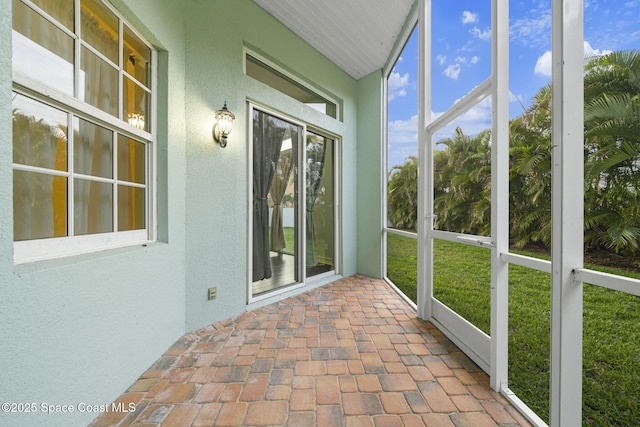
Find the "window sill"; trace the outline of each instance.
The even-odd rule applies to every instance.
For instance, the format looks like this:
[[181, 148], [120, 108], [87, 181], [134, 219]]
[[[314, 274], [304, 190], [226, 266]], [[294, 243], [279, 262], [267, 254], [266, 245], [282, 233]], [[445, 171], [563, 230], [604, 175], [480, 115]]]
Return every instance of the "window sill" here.
[[60, 252], [54, 252], [47, 257], [43, 257], [37, 258], [33, 257], [18, 259], [14, 258], [14, 273], [21, 274], [27, 273], [86, 262], [90, 262], [103, 259], [109, 257], [143, 251], [145, 252], [154, 250], [156, 248], [166, 246], [166, 243], [154, 241], [139, 242], [123, 244], [100, 248], [96, 248], [91, 250], [87, 249], [81, 252], [68, 252], [64, 253]]

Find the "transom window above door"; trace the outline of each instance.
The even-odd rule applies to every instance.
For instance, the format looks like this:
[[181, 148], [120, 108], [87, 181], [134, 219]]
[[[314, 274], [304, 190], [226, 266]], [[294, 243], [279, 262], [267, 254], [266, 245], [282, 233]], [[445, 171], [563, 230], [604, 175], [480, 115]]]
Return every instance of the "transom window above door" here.
[[245, 70], [247, 75], [311, 107], [332, 118], [337, 119], [339, 118], [338, 102], [331, 99], [330, 96], [322, 94], [320, 90], [312, 87], [276, 65], [252, 52], [245, 52]]

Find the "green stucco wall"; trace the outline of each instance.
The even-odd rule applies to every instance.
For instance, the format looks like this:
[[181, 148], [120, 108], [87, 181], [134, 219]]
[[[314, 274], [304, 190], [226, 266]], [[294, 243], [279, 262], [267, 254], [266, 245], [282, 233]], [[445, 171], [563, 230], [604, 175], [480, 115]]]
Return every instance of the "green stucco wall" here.
[[[197, 328], [220, 319], [236, 315], [245, 309], [247, 298], [247, 270], [248, 170], [248, 125], [247, 99], [324, 129], [341, 137], [343, 200], [343, 272], [348, 275], [356, 272], [356, 148], [357, 144], [356, 121], [356, 82], [249, 0], [233, 1], [192, 1], [187, 9], [186, 50], [187, 181], [186, 194], [187, 218], [186, 243], [186, 296], [187, 330]], [[245, 75], [243, 71], [243, 46], [247, 46], [330, 93], [335, 94], [343, 100], [343, 121], [335, 120]], [[212, 140], [213, 111], [221, 108], [225, 101], [237, 118], [227, 147], [223, 149]], [[206, 300], [207, 287], [218, 286], [218, 298], [214, 301]]]
[[381, 69], [358, 81], [358, 137], [359, 141], [357, 155], [359, 167], [357, 179], [358, 193], [358, 212], [359, 210], [357, 233], [358, 238], [357, 255], [358, 272], [370, 276], [379, 278], [383, 276], [383, 249], [382, 245], [383, 207], [382, 190], [384, 182], [383, 149], [383, 79]]
[[[95, 405], [110, 402], [122, 392], [185, 331], [184, 277], [185, 273], [185, 189], [184, 70], [184, 32], [183, 7], [178, 2], [166, 0], [131, 0], [131, 11], [120, 1], [114, 2], [125, 17], [155, 44], [170, 53], [161, 55], [165, 65], [164, 80], [171, 78], [167, 96], [159, 101], [159, 111], [163, 111], [167, 122], [160, 130], [158, 141], [158, 177], [165, 177], [158, 184], [162, 236], [164, 241], [143, 247], [134, 247], [13, 266], [12, 192], [11, 118], [11, 0], [0, 0], [0, 134], [5, 136], [0, 146], [0, 244], [0, 344], [0, 402], [27, 402], [76, 405], [80, 403]], [[43, 414], [40, 410], [33, 414], [0, 413], [0, 426], [63, 426], [86, 425], [97, 413]]]
[[[158, 242], [144, 247], [132, 247], [20, 265], [13, 264], [12, 184], [12, 150], [6, 135], [11, 135], [11, 0], [0, 0], [0, 134], [6, 136], [0, 147], [0, 199], [0, 344], [0, 402], [27, 402], [76, 405], [81, 402], [97, 405], [108, 403], [124, 391], [183, 333], [240, 314], [247, 309], [248, 129], [248, 99], [340, 136], [341, 176], [341, 275], [364, 273], [379, 276], [381, 248], [372, 249], [381, 236], [377, 187], [380, 173], [374, 170], [381, 162], [381, 76], [378, 72], [356, 82], [249, 0], [111, 0], [114, 5], [128, 21], [159, 49], [157, 170], [158, 214]], [[250, 78], [243, 74], [243, 46], [247, 46], [342, 100], [342, 120], [334, 120]], [[59, 426], [87, 425], [97, 414], [75, 412], [71, 414], [0, 414], [0, 426], [44, 425]], [[227, 148], [223, 150], [212, 139], [213, 114], [225, 101], [237, 117]], [[207, 301], [207, 287], [218, 286], [218, 299]]]

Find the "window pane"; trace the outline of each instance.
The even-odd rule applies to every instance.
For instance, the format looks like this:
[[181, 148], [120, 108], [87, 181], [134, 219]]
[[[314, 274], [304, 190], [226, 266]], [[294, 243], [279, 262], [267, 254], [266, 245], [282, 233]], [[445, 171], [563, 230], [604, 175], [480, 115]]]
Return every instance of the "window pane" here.
[[[123, 94], [124, 103], [123, 110], [123, 117], [131, 124], [147, 131], [150, 127], [149, 119], [149, 98], [146, 91], [132, 81], [131, 79], [124, 77], [123, 82], [124, 93]], [[137, 119], [134, 122], [134, 114]]]
[[81, 38], [116, 64], [118, 63], [118, 18], [97, 1], [93, 0], [83, 0], [81, 4]]
[[67, 178], [39, 173], [14, 170], [13, 179], [14, 241], [17, 241], [67, 236]]
[[148, 88], [150, 87], [150, 73], [151, 51], [125, 24], [123, 34], [124, 32], [123, 56], [124, 60], [123, 69], [137, 80]]
[[143, 188], [124, 186], [118, 186], [118, 231], [145, 229], [145, 189]]
[[73, 58], [74, 46], [73, 39], [21, 2], [14, 0], [13, 5], [12, 58], [13, 69], [25, 74], [46, 84], [53, 86], [58, 90], [73, 96], [74, 87], [73, 82]]
[[61, 111], [18, 94], [14, 93], [12, 119], [13, 117], [13, 162], [19, 164], [66, 171], [67, 167], [67, 141], [66, 130], [67, 114]]
[[[70, 30], [73, 31], [74, 2], [67, 0], [30, 0], [32, 2], [54, 18]], [[19, 0], [14, 0], [14, 11], [15, 9], [15, 4]]]
[[102, 59], [84, 47], [82, 49], [80, 93], [80, 99], [104, 111], [117, 117], [118, 107], [118, 71]]
[[135, 140], [120, 135], [118, 139], [118, 179], [124, 181], [133, 182], [141, 184], [145, 184], [146, 167], [145, 144]]
[[74, 231], [75, 235], [93, 234], [113, 231], [113, 188], [112, 184], [94, 181], [74, 179]]
[[387, 236], [387, 276], [408, 298], [417, 303], [417, 239], [409, 237], [388, 233]]
[[74, 168], [76, 173], [109, 178], [113, 177], [112, 131], [84, 120], [75, 118], [74, 121], [74, 131], [77, 133], [74, 141]]
[[337, 118], [337, 108], [336, 104], [324, 98], [313, 91], [259, 60], [247, 54], [245, 59], [246, 73], [247, 75], [299, 101], [333, 118]]

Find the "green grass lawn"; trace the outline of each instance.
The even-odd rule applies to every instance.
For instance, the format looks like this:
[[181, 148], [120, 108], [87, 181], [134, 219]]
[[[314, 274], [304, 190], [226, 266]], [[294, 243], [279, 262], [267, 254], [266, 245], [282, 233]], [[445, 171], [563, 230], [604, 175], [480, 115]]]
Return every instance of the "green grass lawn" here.
[[[640, 426], [640, 298], [595, 286], [584, 284], [583, 379], [583, 426]], [[509, 387], [542, 418], [548, 421], [549, 402], [550, 304], [550, 274], [512, 265], [509, 269]], [[483, 248], [437, 240], [434, 244], [434, 296], [485, 332], [490, 331], [490, 290], [489, 251]], [[416, 276], [417, 244], [415, 239], [388, 234], [388, 276], [407, 296], [416, 302]], [[588, 265], [592, 269], [639, 278], [640, 274], [612, 268]]]

